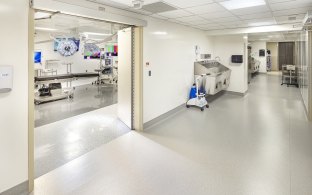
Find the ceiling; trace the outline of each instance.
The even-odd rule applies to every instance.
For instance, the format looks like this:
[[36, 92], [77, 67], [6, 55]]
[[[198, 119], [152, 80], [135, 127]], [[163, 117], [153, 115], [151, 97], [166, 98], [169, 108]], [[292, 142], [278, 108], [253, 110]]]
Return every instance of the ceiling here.
[[249, 34], [248, 37], [248, 41], [257, 41], [274, 42], [280, 42], [295, 41], [300, 39], [301, 31], [285, 31], [283, 32], [273, 32], [261, 33], [257, 33]]
[[[84, 1], [94, 2], [119, 8], [161, 19], [166, 20], [207, 31], [212, 30], [228, 29], [249, 27], [288, 24], [296, 25], [301, 24], [304, 17], [308, 10], [312, 10], [312, 0], [263, 0], [265, 4], [246, 8], [228, 10], [221, 4], [229, 0], [151, 0], [143, 0], [145, 6], [156, 2], [161, 2], [169, 5], [175, 8], [175, 10], [155, 13], [143, 9], [133, 9], [132, 4], [133, 0], [86, 0]], [[254, 1], [260, 1], [258, 0], [236, 0], [244, 3]]]
[[93, 20], [80, 17], [71, 16], [58, 13], [49, 18], [51, 15], [51, 13], [45, 12], [41, 12], [37, 11], [35, 15], [36, 20], [35, 21], [35, 28], [36, 32], [48, 32], [54, 34], [70, 34], [77, 35], [81, 34], [86, 33], [92, 34], [93, 37], [101, 39], [115, 33], [119, 30], [128, 27], [125, 25], [108, 23], [108, 22]]

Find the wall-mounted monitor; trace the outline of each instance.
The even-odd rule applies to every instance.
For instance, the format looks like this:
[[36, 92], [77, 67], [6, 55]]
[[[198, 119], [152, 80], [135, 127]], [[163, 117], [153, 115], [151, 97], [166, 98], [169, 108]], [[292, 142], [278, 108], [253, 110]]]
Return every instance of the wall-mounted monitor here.
[[259, 52], [259, 56], [261, 57], [265, 56], [265, 50], [264, 49], [260, 49]]
[[41, 51], [35, 51], [34, 54], [34, 63], [41, 63], [42, 59], [42, 55]]
[[101, 49], [96, 44], [90, 43], [85, 43], [84, 48], [84, 59], [100, 59], [101, 57]]
[[243, 63], [243, 55], [232, 55], [231, 60], [232, 63]]
[[211, 59], [211, 54], [203, 54], [199, 55], [202, 56], [199, 58], [204, 59], [206, 60]]

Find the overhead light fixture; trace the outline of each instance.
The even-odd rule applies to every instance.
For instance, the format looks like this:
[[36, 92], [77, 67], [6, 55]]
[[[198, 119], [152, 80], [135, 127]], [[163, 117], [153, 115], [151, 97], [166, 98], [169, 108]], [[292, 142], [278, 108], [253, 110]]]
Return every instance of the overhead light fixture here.
[[57, 29], [50, 28], [40, 27], [35, 27], [35, 30], [44, 31], [57, 31]]
[[252, 23], [248, 23], [248, 26], [255, 26], [253, 27], [260, 26], [267, 26], [276, 24], [276, 22], [272, 21], [267, 21], [263, 22], [258, 22]]
[[51, 13], [43, 12], [36, 12], [34, 16], [35, 19], [40, 19], [47, 18], [51, 17], [52, 14]]
[[252, 7], [264, 5], [266, 4], [265, 1], [266, 0], [229, 0], [227, 1], [219, 2], [219, 4], [223, 6], [225, 8], [229, 10], [233, 10], [238, 9]]
[[162, 31], [156, 31], [158, 32], [153, 32], [154, 35], [167, 35], [169, 33]]
[[104, 36], [109, 36], [113, 34], [109, 33], [102, 33], [88, 32], [83, 32], [83, 34], [89, 35], [93, 35]]

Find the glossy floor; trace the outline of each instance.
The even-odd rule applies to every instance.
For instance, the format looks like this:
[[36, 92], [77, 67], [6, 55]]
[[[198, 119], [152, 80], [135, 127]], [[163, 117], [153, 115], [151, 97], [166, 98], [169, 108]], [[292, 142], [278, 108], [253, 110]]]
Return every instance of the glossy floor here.
[[103, 108], [83, 114], [46, 125], [35, 128], [35, 176], [38, 177], [92, 150], [130, 131], [129, 128], [117, 119], [117, 106], [116, 104]]
[[51, 102], [46, 103], [35, 106], [35, 126], [38, 127], [44, 125], [74, 116], [88, 112], [107, 106], [117, 103], [117, 87], [113, 85], [105, 85], [97, 86], [89, 84], [84, 85], [75, 86], [74, 99], [69, 100], [67, 99]]
[[202, 112], [196, 108], [184, 109], [163, 121], [147, 129], [144, 133], [130, 132], [96, 149], [37, 179], [35, 183], [35, 189], [34, 194], [136, 194], [179, 194], [248, 195], [312, 195], [312, 124], [306, 120], [299, 90], [293, 87], [280, 86], [280, 76], [268, 75], [259, 75], [252, 80], [248, 94], [244, 97], [225, 94], [210, 103], [210, 108]]

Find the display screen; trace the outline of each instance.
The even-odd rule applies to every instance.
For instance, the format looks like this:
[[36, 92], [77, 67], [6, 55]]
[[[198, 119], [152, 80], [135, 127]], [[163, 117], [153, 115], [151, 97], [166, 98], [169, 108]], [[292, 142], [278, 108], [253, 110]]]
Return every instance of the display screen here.
[[259, 56], [263, 56], [261, 57], [265, 56], [265, 51], [266, 50], [263, 49], [259, 50]]
[[105, 65], [108, 66], [106, 65], [111, 65], [112, 64], [112, 60], [110, 59], [105, 59]]
[[42, 57], [42, 53], [40, 52], [34, 52], [34, 63], [41, 63]]
[[231, 59], [232, 63], [243, 63], [243, 55], [232, 55]]
[[84, 48], [84, 59], [100, 59], [101, 55], [101, 50], [96, 44], [90, 43], [85, 43]]
[[106, 56], [109, 56], [107, 57], [112, 56], [118, 56], [118, 46], [116, 45], [106, 45]]
[[56, 38], [57, 41], [54, 41], [54, 51], [57, 51], [58, 49], [59, 43], [66, 40], [70, 40], [74, 41], [77, 47], [77, 51], [79, 51], [80, 41], [79, 39], [71, 38]]

